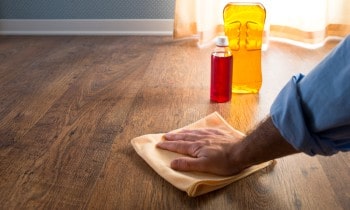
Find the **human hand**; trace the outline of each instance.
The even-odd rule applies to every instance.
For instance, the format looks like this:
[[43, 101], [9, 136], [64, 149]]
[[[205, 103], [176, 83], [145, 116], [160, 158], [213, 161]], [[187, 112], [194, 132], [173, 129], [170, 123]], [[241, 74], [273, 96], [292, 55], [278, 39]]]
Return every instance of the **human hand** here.
[[244, 136], [241, 137], [233, 136], [216, 129], [198, 129], [194, 130], [185, 130], [175, 133], [168, 133], [164, 135], [165, 140], [157, 144], [157, 147], [163, 149], [187, 155], [188, 156], [175, 159], [171, 162], [171, 168], [181, 171], [191, 171], [206, 172], [221, 175], [233, 175], [238, 173], [246, 167], [238, 162], [235, 155], [236, 151], [235, 151], [242, 140]]

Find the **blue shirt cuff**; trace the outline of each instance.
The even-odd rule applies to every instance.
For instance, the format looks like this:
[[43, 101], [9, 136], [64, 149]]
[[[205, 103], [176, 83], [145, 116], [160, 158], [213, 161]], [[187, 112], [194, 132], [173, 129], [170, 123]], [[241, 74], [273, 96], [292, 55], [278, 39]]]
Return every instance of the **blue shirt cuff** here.
[[279, 130], [281, 135], [296, 149], [307, 154], [312, 156], [317, 154], [326, 155], [331, 155], [337, 152], [337, 151], [334, 147], [330, 141], [325, 141], [310, 131], [307, 124], [307, 118], [303, 109], [300, 96], [298, 89], [298, 84], [304, 77], [304, 75], [300, 74], [293, 77], [285, 86], [279, 94], [273, 104], [271, 108], [270, 113], [272, 120], [277, 129]]

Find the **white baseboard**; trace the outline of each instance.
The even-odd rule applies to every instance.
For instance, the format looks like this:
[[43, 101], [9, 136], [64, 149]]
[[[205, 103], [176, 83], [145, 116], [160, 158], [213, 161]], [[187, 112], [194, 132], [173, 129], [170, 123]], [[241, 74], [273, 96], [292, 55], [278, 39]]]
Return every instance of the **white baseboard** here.
[[0, 35], [172, 35], [173, 27], [173, 19], [0, 19]]

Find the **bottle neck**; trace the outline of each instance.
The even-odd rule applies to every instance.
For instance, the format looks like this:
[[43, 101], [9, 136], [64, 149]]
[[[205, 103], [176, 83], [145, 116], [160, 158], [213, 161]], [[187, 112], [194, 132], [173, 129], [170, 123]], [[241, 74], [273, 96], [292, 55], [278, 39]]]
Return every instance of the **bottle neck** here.
[[229, 47], [227, 46], [216, 46], [212, 53], [213, 56], [220, 57], [227, 57], [232, 56], [232, 53]]

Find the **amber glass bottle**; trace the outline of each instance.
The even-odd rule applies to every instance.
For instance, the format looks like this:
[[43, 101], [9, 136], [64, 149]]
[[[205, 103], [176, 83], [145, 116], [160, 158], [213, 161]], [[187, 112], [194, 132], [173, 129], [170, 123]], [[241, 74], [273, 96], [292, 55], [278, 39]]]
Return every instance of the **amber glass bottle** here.
[[266, 15], [266, 11], [263, 5], [259, 3], [228, 3], [225, 7], [223, 13], [225, 35], [229, 38], [229, 46], [235, 59], [233, 66], [232, 91], [234, 93], [258, 93], [261, 87], [262, 82], [261, 61], [261, 53], [263, 33]]

